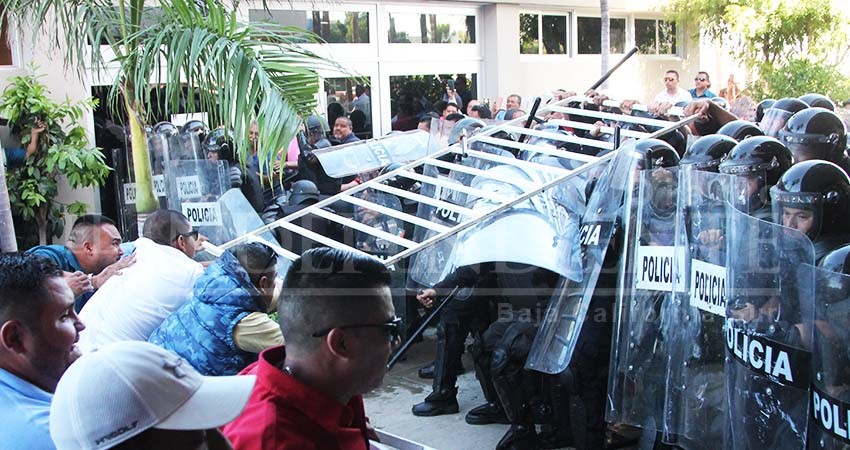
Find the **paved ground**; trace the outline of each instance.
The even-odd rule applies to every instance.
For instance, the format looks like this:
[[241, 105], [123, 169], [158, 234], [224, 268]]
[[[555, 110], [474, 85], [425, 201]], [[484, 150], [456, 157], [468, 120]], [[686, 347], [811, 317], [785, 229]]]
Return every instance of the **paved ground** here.
[[431, 380], [425, 380], [417, 377], [417, 370], [431, 361], [434, 354], [434, 345], [433, 328], [426, 333], [426, 340], [411, 347], [406, 361], [399, 362], [387, 375], [383, 387], [367, 395], [365, 399], [366, 412], [372, 424], [376, 427], [440, 450], [468, 450], [493, 449], [509, 426], [499, 424], [471, 426], [464, 422], [465, 413], [484, 402], [482, 393], [474, 374], [468, 354], [464, 354], [464, 367], [468, 370], [458, 380], [460, 413], [433, 417], [416, 417], [411, 412], [412, 405], [421, 401], [431, 392]]
[[431, 380], [420, 379], [417, 374], [418, 369], [433, 360], [435, 345], [434, 329], [430, 329], [426, 332], [424, 341], [413, 346], [408, 353], [407, 359], [398, 363], [387, 375], [383, 387], [365, 396], [366, 413], [375, 427], [439, 450], [485, 450], [494, 449], [497, 443], [508, 429], [508, 425], [467, 425], [464, 420], [466, 412], [484, 402], [483, 395], [474, 374], [473, 366], [468, 354], [464, 354], [463, 362], [466, 372], [458, 379], [460, 413], [433, 417], [416, 417], [411, 412], [411, 408], [414, 404], [422, 401], [431, 391]]

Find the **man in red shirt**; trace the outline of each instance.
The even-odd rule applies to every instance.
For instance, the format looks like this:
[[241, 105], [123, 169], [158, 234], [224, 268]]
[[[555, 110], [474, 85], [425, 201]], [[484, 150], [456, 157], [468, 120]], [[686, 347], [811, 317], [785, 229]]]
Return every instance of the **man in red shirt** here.
[[396, 318], [389, 286], [390, 276], [383, 264], [374, 258], [337, 249], [317, 248], [305, 253], [292, 264], [285, 278], [278, 310], [285, 346], [271, 348], [261, 353], [258, 361], [245, 369], [242, 374], [256, 374], [257, 381], [248, 403], [241, 416], [222, 429], [236, 449], [316, 449], [329, 450], [368, 449], [370, 436], [361, 395], [381, 385], [389, 356], [398, 342], [401, 321]]

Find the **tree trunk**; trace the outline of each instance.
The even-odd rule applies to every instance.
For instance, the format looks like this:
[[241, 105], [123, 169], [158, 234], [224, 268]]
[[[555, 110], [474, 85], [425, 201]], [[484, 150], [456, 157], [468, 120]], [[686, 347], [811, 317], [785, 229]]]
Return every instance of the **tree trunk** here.
[[6, 163], [5, 158], [5, 152], [0, 146], [0, 252], [6, 253], [9, 252], [16, 252], [18, 249], [15, 234], [6, 178], [5, 167]]
[[34, 216], [38, 229], [38, 233], [39, 245], [48, 245], [47, 238], [47, 208], [44, 204], [37, 209]]
[[[601, 45], [600, 49], [601, 69], [601, 74], [605, 74], [609, 68], [610, 40], [610, 22], [608, 0], [600, 0], [601, 32]], [[607, 86], [607, 82], [599, 87], [603, 88]]]
[[147, 144], [146, 134], [139, 117], [137, 110], [130, 105], [129, 101], [125, 98], [125, 104], [128, 114], [128, 120], [130, 127], [133, 165], [136, 187], [136, 210], [140, 213], [149, 213], [155, 211], [159, 206], [158, 200], [154, 192], [153, 187], [150, 159]]

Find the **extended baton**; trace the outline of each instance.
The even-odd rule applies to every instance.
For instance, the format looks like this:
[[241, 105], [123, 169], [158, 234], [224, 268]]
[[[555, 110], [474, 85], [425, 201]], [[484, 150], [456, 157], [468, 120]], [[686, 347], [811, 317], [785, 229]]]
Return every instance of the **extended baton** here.
[[448, 295], [442, 303], [437, 306], [434, 310], [423, 322], [419, 327], [397, 351], [390, 359], [386, 366], [388, 371], [396, 364], [412, 344], [417, 337], [423, 333], [426, 328], [446, 305], [453, 300], [460, 286], [456, 286]]
[[625, 54], [623, 58], [613, 67], [608, 70], [600, 79], [589, 88], [589, 90], [595, 90], [605, 82], [613, 73], [615, 71], [633, 55], [638, 52], [638, 47], [633, 47], [629, 52]]

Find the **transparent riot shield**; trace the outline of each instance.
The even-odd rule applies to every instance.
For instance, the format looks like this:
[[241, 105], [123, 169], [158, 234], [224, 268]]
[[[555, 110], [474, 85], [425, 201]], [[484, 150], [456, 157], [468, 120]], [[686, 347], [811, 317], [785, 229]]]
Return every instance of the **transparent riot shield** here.
[[811, 356], [809, 345], [812, 339], [810, 325], [813, 308], [811, 295], [803, 290], [808, 283], [800, 283], [797, 276], [802, 264], [814, 265], [814, 249], [809, 239], [797, 231], [753, 218], [733, 208], [727, 208], [729, 216], [727, 242], [727, 282], [729, 286], [726, 309], [726, 377], [731, 433], [727, 448], [734, 450], [775, 449], [800, 449], [805, 447], [807, 430]]
[[[124, 149], [113, 149], [113, 161], [115, 161], [115, 168], [119, 183], [117, 195], [122, 216], [121, 222], [127, 225], [127, 232], [124, 239], [131, 240], [139, 235], [133, 232], [138, 230], [137, 224], [138, 216], [136, 208], [136, 183], [132, 156]], [[167, 169], [164, 158], [167, 153], [167, 139], [162, 134], [151, 134], [147, 142], [151, 166], [151, 170], [154, 192], [159, 200], [160, 208], [167, 207], [165, 173]]]
[[422, 158], [428, 154], [429, 144], [429, 134], [420, 130], [412, 130], [365, 141], [361, 141], [338, 146], [315, 150], [314, 153], [325, 171], [330, 177], [337, 178], [374, 171], [393, 163], [406, 163]]
[[582, 249], [582, 277], [580, 282], [563, 284], [550, 302], [546, 314], [533, 343], [526, 364], [526, 368], [550, 374], [559, 374], [567, 368], [572, 358], [581, 329], [600, 276], [614, 231], [620, 221], [627, 186], [632, 186], [637, 161], [632, 143], [624, 145], [599, 176], [582, 218], [578, 238]]
[[727, 289], [725, 237], [728, 233], [726, 227], [725, 200], [731, 197], [736, 179], [732, 176], [699, 170], [693, 164], [680, 168], [678, 203], [675, 224], [676, 229], [674, 279], [680, 280], [684, 288], [674, 292], [667, 322], [673, 324], [668, 333], [669, 364], [667, 378], [667, 396], [664, 408], [664, 432], [672, 442], [688, 450], [724, 448], [728, 434], [728, 412], [725, 387], [725, 337], [723, 326], [725, 321]]
[[[404, 237], [404, 223], [399, 219], [362, 206], [354, 206], [354, 221], [384, 233], [397, 237]], [[382, 259], [401, 251], [398, 244], [393, 242], [389, 236], [384, 237], [379, 235], [355, 229], [355, 243], [354, 247]], [[402, 210], [401, 200], [397, 196], [374, 190], [365, 190], [358, 194], [361, 199], [398, 211]]]
[[624, 254], [620, 266], [608, 392], [609, 398], [607, 416], [609, 421], [634, 425], [649, 431], [663, 431], [663, 417], [670, 342], [667, 335], [671, 330], [671, 324], [666, 321], [674, 290], [678, 285], [674, 277], [676, 257], [674, 225], [678, 177], [678, 169], [659, 168], [637, 172], [636, 185], [626, 195], [623, 236]]
[[[800, 269], [801, 292], [813, 292], [814, 306], [812, 361], [812, 378], [807, 449], [850, 450], [850, 376], [847, 371], [850, 366], [850, 275], [835, 272], [803, 264]], [[810, 288], [805, 287], [806, 283], [813, 283]]]
[[224, 161], [194, 160], [170, 160], [167, 173], [166, 184], [168, 208], [174, 210], [180, 211], [188, 218], [191, 225], [202, 234], [206, 236], [214, 245], [220, 245], [229, 241], [228, 236], [233, 233], [228, 231], [229, 224], [225, 223], [224, 212], [218, 200], [229, 188], [229, 180], [227, 176], [227, 165]]
[[[407, 288], [414, 289], [432, 286], [441, 280], [452, 268], [449, 264], [457, 239], [457, 235], [425, 248], [413, 256], [408, 274]], [[457, 225], [464, 219], [458, 211], [436, 207], [420, 202], [416, 213], [419, 217], [449, 228]], [[461, 191], [445, 188], [424, 182], [419, 193], [424, 196], [441, 200], [445, 202], [465, 207], [467, 201], [467, 194]], [[424, 164], [423, 174], [450, 183], [466, 186], [470, 186], [475, 178], [475, 175], [460, 171], [447, 170], [428, 164]], [[480, 170], [488, 170], [500, 166], [496, 162], [473, 158], [465, 158], [449, 152], [450, 162]], [[481, 142], [473, 142], [469, 148], [487, 153], [505, 157], [513, 158], [513, 154], [496, 146]], [[447, 125], [439, 129], [434, 122], [432, 129], [431, 142], [440, 142], [448, 138], [443, 134], [451, 132], [452, 128]], [[414, 241], [421, 242], [437, 234], [436, 231], [417, 226], [414, 231]], [[528, 174], [522, 173], [519, 178], [528, 179]], [[478, 179], [484, 182], [485, 176]]]

